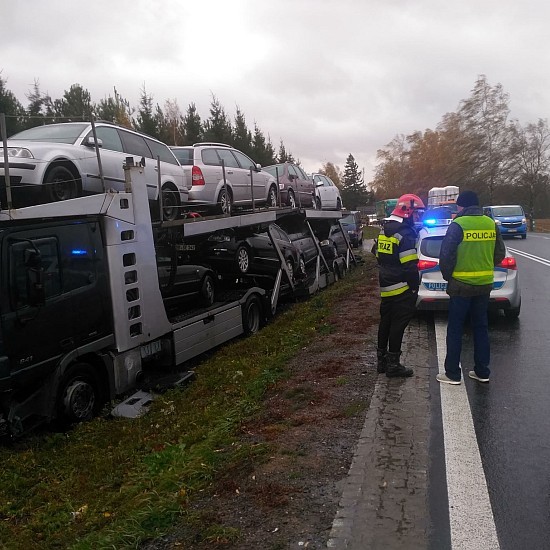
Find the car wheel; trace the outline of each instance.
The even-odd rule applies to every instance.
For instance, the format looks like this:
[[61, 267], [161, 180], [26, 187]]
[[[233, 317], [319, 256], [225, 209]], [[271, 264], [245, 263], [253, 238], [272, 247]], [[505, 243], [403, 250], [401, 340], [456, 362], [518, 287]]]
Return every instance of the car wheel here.
[[177, 197], [178, 192], [175, 187], [169, 185], [165, 185], [162, 190], [163, 214], [163, 219], [166, 221], [170, 221], [178, 219], [179, 209], [179, 201]]
[[340, 276], [339, 269], [337, 265], [334, 265], [333, 267], [334, 281], [337, 282], [340, 280]]
[[506, 309], [504, 310], [504, 314], [507, 319], [514, 320], [518, 318], [520, 314], [521, 304], [520, 302], [520, 305], [516, 308], [512, 308]]
[[339, 199], [338, 197], [337, 202], [336, 208], [339, 212], [342, 208], [342, 204], [340, 198]]
[[527, 235], [526, 234], [522, 234], [521, 236], [522, 240], [526, 239]]
[[237, 268], [240, 273], [245, 274], [249, 271], [250, 267], [250, 252], [247, 246], [241, 244], [237, 249], [235, 256], [236, 260]]
[[74, 174], [65, 166], [55, 166], [49, 170], [44, 179], [46, 195], [50, 202], [54, 202], [71, 199], [78, 197], [78, 183], [79, 179], [75, 178]]
[[273, 208], [277, 207], [277, 192], [275, 186], [271, 186], [268, 193], [267, 202], [267, 206], [271, 208]]
[[95, 416], [99, 411], [102, 404], [100, 386], [96, 373], [92, 366], [86, 363], [76, 363], [67, 371], [63, 377], [59, 387], [57, 406], [57, 415], [60, 420], [70, 424], [89, 420]]
[[250, 296], [245, 303], [243, 310], [243, 328], [246, 335], [254, 334], [261, 328], [262, 320], [262, 307], [259, 299], [255, 296]]
[[209, 307], [214, 303], [215, 299], [215, 292], [214, 279], [210, 274], [206, 274], [204, 278], [201, 287], [201, 296], [202, 302], [205, 307]]
[[318, 197], [316, 197], [315, 200], [314, 208], [317, 210], [322, 210], [322, 206], [321, 199]]
[[218, 199], [218, 209], [221, 214], [232, 215], [232, 202], [231, 191], [229, 190], [221, 189]]
[[286, 261], [286, 264], [288, 272], [288, 276], [291, 282], [293, 283], [295, 279], [294, 270], [294, 265], [291, 259], [289, 257]]
[[305, 277], [307, 276], [306, 265], [303, 257], [301, 256], [299, 260], [299, 272], [301, 277]]
[[290, 189], [288, 193], [288, 204], [292, 209], [296, 208], [296, 202], [294, 193], [292, 189]]

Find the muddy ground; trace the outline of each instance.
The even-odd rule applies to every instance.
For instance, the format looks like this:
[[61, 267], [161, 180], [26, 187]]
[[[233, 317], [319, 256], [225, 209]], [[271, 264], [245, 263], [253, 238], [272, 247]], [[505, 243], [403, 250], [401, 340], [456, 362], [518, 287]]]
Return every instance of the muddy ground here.
[[288, 379], [279, 381], [268, 393], [262, 415], [242, 428], [242, 439], [250, 443], [268, 444], [271, 451], [263, 461], [250, 461], [236, 471], [229, 471], [216, 481], [211, 491], [194, 504], [192, 512], [211, 524], [218, 526], [207, 540], [184, 524], [176, 527], [170, 535], [141, 547], [148, 550], [160, 550], [182, 548], [278, 549], [301, 548], [316, 549], [325, 548], [341, 495], [341, 483], [346, 477], [372, 395], [376, 378], [375, 359], [375, 343], [379, 304], [377, 275], [375, 271], [365, 271], [365, 277], [353, 293], [343, 299], [330, 318], [332, 333], [321, 337], [292, 360]]

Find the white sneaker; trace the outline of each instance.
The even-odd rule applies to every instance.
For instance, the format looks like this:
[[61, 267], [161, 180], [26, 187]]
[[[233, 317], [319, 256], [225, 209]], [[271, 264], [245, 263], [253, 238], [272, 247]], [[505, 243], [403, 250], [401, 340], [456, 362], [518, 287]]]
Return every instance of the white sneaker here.
[[436, 377], [437, 381], [448, 384], [455, 385], [459, 385], [461, 384], [461, 380], [456, 381], [451, 379], [446, 376], [446, 374], [437, 374]]
[[477, 375], [474, 370], [470, 370], [472, 371], [469, 371], [469, 377], [483, 383], [487, 383], [489, 382], [489, 378], [482, 378]]

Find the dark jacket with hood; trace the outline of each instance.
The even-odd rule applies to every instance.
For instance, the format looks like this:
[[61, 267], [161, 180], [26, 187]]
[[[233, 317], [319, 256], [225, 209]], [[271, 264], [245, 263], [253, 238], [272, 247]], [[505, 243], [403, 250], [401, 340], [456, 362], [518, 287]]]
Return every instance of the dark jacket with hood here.
[[[457, 223], [451, 223], [442, 242], [439, 261], [439, 265], [443, 278], [448, 281], [447, 292], [450, 296], [457, 296], [470, 297], [490, 293], [493, 286], [492, 284], [484, 285], [473, 285], [457, 280], [452, 277], [457, 261], [457, 251], [458, 247], [462, 242], [464, 237], [462, 227]], [[496, 225], [496, 237], [494, 253], [494, 265], [499, 264], [504, 258], [506, 254], [506, 249], [501, 234]], [[470, 206], [462, 210], [456, 217], [465, 216], [484, 216], [481, 206]]]
[[[418, 291], [419, 285], [419, 277], [418, 272], [416, 246], [417, 234], [412, 224], [407, 219], [400, 221], [391, 217], [385, 221], [381, 232], [387, 237], [397, 237], [399, 241], [396, 255], [382, 254], [377, 254], [377, 239], [375, 242], [372, 251], [376, 256], [379, 264], [379, 282], [381, 288], [388, 287], [402, 282], [407, 283], [410, 289], [414, 292]], [[404, 255], [407, 261], [400, 261], [399, 254]]]

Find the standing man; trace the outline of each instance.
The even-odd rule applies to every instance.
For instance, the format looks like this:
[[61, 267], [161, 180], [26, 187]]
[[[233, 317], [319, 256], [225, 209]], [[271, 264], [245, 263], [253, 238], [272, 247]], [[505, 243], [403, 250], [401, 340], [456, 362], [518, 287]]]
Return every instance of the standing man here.
[[438, 374], [436, 378], [439, 382], [457, 385], [461, 383], [460, 357], [461, 353], [463, 331], [465, 320], [469, 316], [474, 338], [474, 369], [469, 371], [469, 377], [483, 383], [489, 382], [490, 370], [490, 350], [487, 313], [490, 293], [493, 287], [494, 266], [504, 259], [506, 252], [504, 243], [495, 223], [490, 217], [484, 216], [477, 195], [472, 191], [464, 191], [457, 197], [458, 214], [450, 225], [442, 242], [439, 263], [443, 278], [448, 281], [447, 292], [450, 297], [447, 333], [447, 352], [445, 362], [445, 374]]
[[414, 194], [406, 194], [400, 197], [391, 215], [384, 220], [380, 234], [374, 244], [372, 252], [376, 255], [379, 266], [379, 278], [381, 297], [379, 330], [378, 330], [377, 369], [378, 373], [386, 373], [386, 377], [408, 377], [413, 375], [413, 370], [402, 365], [399, 361], [404, 332], [415, 312], [419, 281], [416, 244], [417, 235], [414, 226], [419, 209], [425, 208], [422, 200]]

